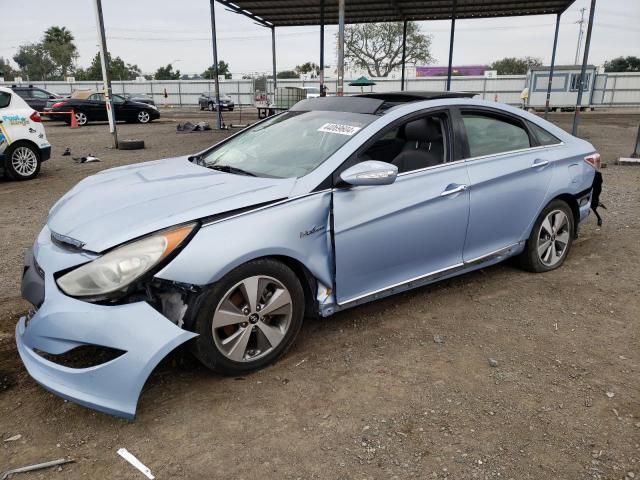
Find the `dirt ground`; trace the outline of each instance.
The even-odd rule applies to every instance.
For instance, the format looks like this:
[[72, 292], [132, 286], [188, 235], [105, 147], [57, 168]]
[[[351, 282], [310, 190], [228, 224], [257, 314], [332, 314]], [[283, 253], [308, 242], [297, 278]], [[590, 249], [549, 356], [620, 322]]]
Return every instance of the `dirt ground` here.
[[[341, 313], [328, 319], [307, 321], [293, 349], [276, 365], [240, 379], [211, 375], [184, 351], [174, 352], [151, 376], [140, 399], [137, 419], [131, 422], [101, 414], [64, 401], [40, 388], [26, 373], [16, 351], [13, 337], [16, 320], [29, 309], [19, 294], [22, 254], [35, 238], [53, 202], [83, 177], [108, 167], [193, 152], [213, 143], [220, 133], [175, 134], [176, 121], [212, 119], [210, 113], [171, 111], [149, 126], [119, 125], [120, 137], [145, 139], [147, 149], [133, 152], [111, 150], [105, 124], [73, 130], [50, 122], [45, 128], [55, 151], [37, 180], [21, 183], [0, 181], [0, 403], [0, 470], [69, 456], [77, 463], [15, 478], [105, 478], [114, 479], [145, 478], [115, 454], [123, 446], [148, 465], [158, 479], [191, 478], [362, 479], [448, 478], [453, 479], [607, 479], [640, 478], [640, 226], [640, 168], [614, 166], [613, 159], [631, 153], [640, 114], [588, 113], [583, 116], [581, 134], [595, 144], [609, 164], [604, 171], [604, 226], [600, 229], [590, 216], [563, 268], [543, 275], [528, 274], [506, 263]], [[91, 153], [103, 159], [99, 164], [77, 164], [60, 153], [69, 146], [74, 157]], [[567, 129], [571, 114], [556, 114], [551, 119]]]

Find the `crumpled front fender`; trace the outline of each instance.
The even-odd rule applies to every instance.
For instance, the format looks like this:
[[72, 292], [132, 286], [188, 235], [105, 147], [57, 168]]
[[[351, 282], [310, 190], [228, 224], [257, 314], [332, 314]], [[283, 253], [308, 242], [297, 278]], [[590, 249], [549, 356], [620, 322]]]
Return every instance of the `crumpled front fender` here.
[[[43, 270], [41, 287], [44, 292], [44, 300], [38, 310], [29, 317], [22, 317], [16, 327], [16, 343], [21, 358], [31, 376], [45, 388], [73, 402], [107, 413], [128, 418], [134, 418], [138, 397], [149, 375], [161, 360], [176, 347], [198, 335], [180, 328], [144, 301], [122, 305], [98, 305], [78, 300], [64, 295], [57, 287], [53, 275], [65, 263], [71, 264], [84, 260], [78, 256], [62, 250], [51, 243], [46, 234], [40, 236], [36, 245], [36, 260]], [[80, 346], [86, 345], [111, 348], [124, 352], [114, 359], [85, 368], [73, 368], [50, 360], [41, 353], [60, 355]], [[36, 264], [26, 265], [25, 278]], [[37, 277], [30, 275], [30, 281]]]

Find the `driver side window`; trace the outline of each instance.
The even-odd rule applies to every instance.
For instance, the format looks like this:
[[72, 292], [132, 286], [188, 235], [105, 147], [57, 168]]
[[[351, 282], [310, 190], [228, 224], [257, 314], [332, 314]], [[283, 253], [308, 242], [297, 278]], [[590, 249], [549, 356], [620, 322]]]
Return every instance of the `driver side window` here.
[[369, 160], [377, 160], [393, 164], [398, 167], [398, 173], [404, 173], [439, 165], [447, 162], [449, 149], [448, 144], [448, 121], [445, 113], [437, 113], [413, 118], [384, 132], [364, 151], [358, 155], [358, 162]]

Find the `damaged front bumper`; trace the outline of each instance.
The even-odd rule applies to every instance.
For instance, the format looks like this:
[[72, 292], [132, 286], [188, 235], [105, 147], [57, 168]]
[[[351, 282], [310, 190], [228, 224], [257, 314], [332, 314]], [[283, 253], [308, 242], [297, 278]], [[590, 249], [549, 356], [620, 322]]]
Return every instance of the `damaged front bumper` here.
[[[138, 398], [148, 376], [156, 366], [171, 350], [197, 335], [177, 326], [145, 302], [106, 306], [89, 303], [66, 296], [58, 290], [53, 274], [96, 258], [85, 252], [72, 252], [56, 245], [51, 241], [49, 228], [45, 227], [34, 245], [33, 254], [26, 254], [23, 281], [23, 295], [38, 307], [36, 311], [20, 319], [16, 328], [16, 339], [18, 351], [30, 375], [45, 388], [62, 397], [85, 406], [107, 413], [128, 418], [134, 418]], [[75, 368], [56, 363], [54, 357], [84, 346], [97, 347], [119, 352], [118, 357], [84, 368]]]

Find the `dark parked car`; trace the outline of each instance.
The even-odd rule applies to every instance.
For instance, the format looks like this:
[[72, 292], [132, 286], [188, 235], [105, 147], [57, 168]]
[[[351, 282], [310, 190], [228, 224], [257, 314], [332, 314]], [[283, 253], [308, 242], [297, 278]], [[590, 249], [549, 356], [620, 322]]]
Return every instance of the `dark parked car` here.
[[[211, 94], [205, 92], [200, 95], [199, 100], [199, 106], [201, 111], [207, 109], [211, 111], [217, 110], [216, 103], [215, 93]], [[220, 105], [222, 110], [234, 111], [234, 103], [230, 96], [222, 93], [220, 95]]]
[[[107, 112], [105, 104], [104, 97], [101, 93], [93, 93], [85, 99], [79, 98], [67, 98], [53, 104], [50, 108], [46, 110], [46, 115], [54, 118], [58, 117], [70, 123], [70, 115], [55, 115], [59, 112], [68, 112], [74, 110], [78, 125], [84, 125], [91, 121], [107, 121]], [[113, 95], [113, 101], [115, 117], [117, 121], [147, 123], [160, 117], [158, 109], [153, 105], [127, 100], [123, 97], [118, 95]]]
[[143, 103], [151, 105], [155, 105], [155, 103], [152, 97], [146, 94], [142, 93], [126, 93], [122, 96], [127, 100], [128, 100], [136, 102]]
[[45, 109], [47, 101], [63, 98], [59, 95], [31, 85], [27, 86], [20, 86], [12, 85], [12, 90], [22, 97], [29, 106], [35, 110], [41, 112]]

